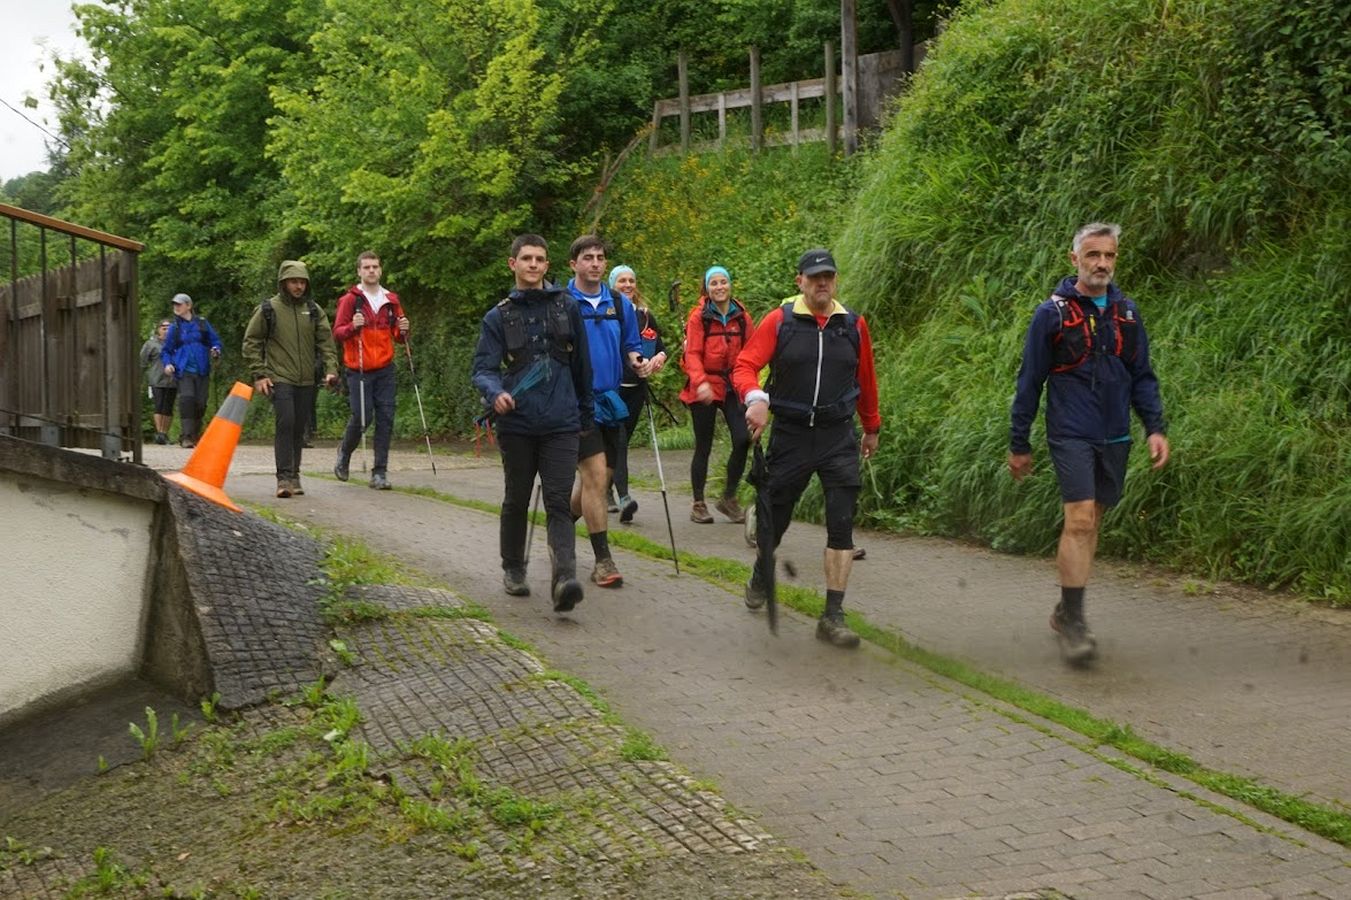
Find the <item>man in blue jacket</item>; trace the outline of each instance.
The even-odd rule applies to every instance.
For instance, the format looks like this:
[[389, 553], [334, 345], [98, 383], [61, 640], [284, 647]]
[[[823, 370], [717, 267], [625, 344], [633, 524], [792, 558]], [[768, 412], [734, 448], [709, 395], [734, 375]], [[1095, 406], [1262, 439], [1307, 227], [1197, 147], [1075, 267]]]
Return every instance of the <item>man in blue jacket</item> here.
[[1011, 413], [1009, 469], [1014, 480], [1021, 480], [1033, 470], [1029, 432], [1038, 410], [1043, 384], [1047, 385], [1046, 422], [1047, 440], [1062, 496], [1064, 520], [1056, 558], [1062, 594], [1050, 620], [1067, 660], [1078, 665], [1096, 657], [1096, 641], [1084, 618], [1084, 592], [1093, 564], [1103, 512], [1120, 501], [1130, 446], [1130, 412], [1133, 407], [1144, 424], [1150, 457], [1156, 470], [1167, 464], [1170, 452], [1158, 382], [1150, 364], [1148, 336], [1136, 306], [1113, 281], [1121, 227], [1107, 223], [1091, 223], [1075, 233], [1069, 257], [1078, 274], [1064, 278], [1050, 298], [1037, 307], [1028, 330]]
[[199, 437], [207, 401], [211, 360], [219, 358], [223, 350], [223, 345], [210, 323], [203, 317], [194, 315], [192, 299], [185, 293], [178, 293], [171, 298], [175, 319], [165, 338], [161, 356], [165, 373], [176, 379], [180, 410], [180, 445], [186, 448], [194, 447]]
[[596, 561], [590, 580], [601, 587], [620, 587], [623, 581], [608, 547], [607, 491], [620, 448], [626, 438], [624, 430], [628, 411], [618, 392], [624, 376], [624, 359], [640, 379], [650, 375], [653, 361], [641, 358], [641, 338], [633, 305], [621, 294], [611, 292], [604, 280], [607, 266], [605, 243], [596, 235], [583, 235], [570, 244], [569, 263], [575, 275], [567, 286], [585, 323], [595, 406], [595, 427], [581, 433], [577, 464], [581, 482], [573, 496], [573, 514], [584, 517]]
[[566, 291], [544, 282], [548, 268], [547, 243], [537, 234], [523, 234], [514, 239], [508, 264], [515, 276], [514, 290], [484, 315], [472, 368], [472, 383], [494, 416], [497, 440], [503, 463], [505, 492], [500, 514], [500, 548], [506, 593], [517, 596], [530, 595], [526, 575], [526, 525], [532, 487], [538, 473], [542, 488], [547, 522], [547, 540], [552, 561], [551, 592], [555, 612], [570, 611], [584, 596], [576, 575], [575, 531], [569, 503], [581, 431], [593, 429], [593, 405], [587, 338], [576, 304]]

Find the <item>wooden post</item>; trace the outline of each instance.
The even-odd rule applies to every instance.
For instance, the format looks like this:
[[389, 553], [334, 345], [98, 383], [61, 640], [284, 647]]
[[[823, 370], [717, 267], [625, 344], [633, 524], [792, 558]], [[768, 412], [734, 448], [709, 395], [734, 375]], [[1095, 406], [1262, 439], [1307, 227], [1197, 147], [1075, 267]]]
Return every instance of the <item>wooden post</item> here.
[[688, 59], [686, 51], [682, 49], [678, 55], [678, 71], [680, 115], [681, 149], [682, 154], [689, 153], [690, 137], [690, 102], [688, 80]]
[[727, 129], [727, 97], [726, 92], [720, 92], [718, 99], [718, 114], [719, 132], [718, 145], [720, 150], [725, 149]]
[[790, 84], [790, 100], [792, 143], [793, 153], [797, 154], [800, 142], [799, 113], [799, 83], [795, 81]]
[[657, 99], [654, 103], [652, 126], [652, 132], [650, 137], [649, 150], [650, 154], [655, 154], [659, 147], [659, 133], [661, 122], [660, 109], [661, 101]]
[[833, 42], [827, 41], [824, 46], [825, 116], [826, 141], [829, 156], [833, 157], [836, 151], [837, 133], [837, 96], [838, 88], [836, 78], [836, 69]]
[[843, 80], [844, 152], [847, 157], [858, 150], [858, 72], [856, 0], [841, 0], [841, 45]]
[[914, 41], [913, 12], [914, 0], [888, 0], [888, 7], [890, 15], [897, 31], [899, 47], [902, 53], [902, 69], [907, 74], [913, 74], [915, 66], [914, 57]]
[[751, 85], [751, 146], [753, 152], [759, 152], [763, 144], [763, 130], [760, 61], [759, 47], [752, 47], [750, 51]]

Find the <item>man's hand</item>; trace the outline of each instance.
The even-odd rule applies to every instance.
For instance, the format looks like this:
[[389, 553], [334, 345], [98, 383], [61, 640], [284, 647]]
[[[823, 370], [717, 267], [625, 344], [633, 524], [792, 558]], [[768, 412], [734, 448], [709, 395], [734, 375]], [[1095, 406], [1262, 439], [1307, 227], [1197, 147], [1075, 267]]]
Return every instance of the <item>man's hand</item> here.
[[1020, 481], [1032, 472], [1032, 453], [1021, 454], [1010, 452], [1008, 456], [1008, 467], [1011, 475], [1015, 481]]
[[397, 320], [397, 325], [400, 333], [405, 335], [409, 332], [410, 324], [408, 317], [399, 317]]
[[864, 459], [868, 459], [875, 455], [879, 442], [879, 433], [864, 433], [861, 443], [861, 454]]
[[175, 368], [172, 364], [164, 365], [164, 371], [166, 375], [172, 376], [175, 372]]
[[352, 328], [359, 329], [363, 327], [365, 323], [364, 314], [359, 311], [353, 315], [351, 322]]
[[650, 359], [650, 374], [654, 374], [663, 368], [668, 358], [666, 352], [662, 351]]
[[1170, 446], [1165, 434], [1155, 433], [1147, 436], [1147, 443], [1152, 464], [1152, 469], [1157, 470], [1162, 468], [1168, 461], [1170, 457]]
[[714, 395], [711, 385], [706, 381], [699, 384], [695, 391], [697, 401], [704, 404], [711, 404], [714, 400]]
[[499, 415], [505, 414], [515, 409], [514, 399], [509, 392], [502, 392], [497, 395], [493, 403], [493, 409]]
[[335, 373], [326, 373], [324, 380], [325, 386], [332, 388], [337, 388], [339, 384], [339, 376]]
[[745, 417], [751, 440], [757, 440], [763, 432], [768, 423], [769, 413], [769, 404], [760, 400], [752, 403], [747, 407]]
[[213, 359], [218, 359], [221, 355], [221, 349], [217, 347], [212, 347], [210, 350], [210, 354]]
[[272, 380], [265, 376], [257, 379], [254, 383], [254, 388], [256, 392], [266, 396], [271, 396], [272, 392], [273, 384]]

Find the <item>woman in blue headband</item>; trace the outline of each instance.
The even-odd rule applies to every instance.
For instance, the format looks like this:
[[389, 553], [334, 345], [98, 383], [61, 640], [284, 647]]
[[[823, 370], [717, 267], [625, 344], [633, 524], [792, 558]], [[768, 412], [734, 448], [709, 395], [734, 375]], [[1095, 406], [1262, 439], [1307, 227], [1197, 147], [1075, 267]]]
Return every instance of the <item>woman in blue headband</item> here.
[[732, 522], [745, 522], [745, 513], [737, 501], [737, 492], [745, 466], [749, 444], [744, 408], [731, 385], [731, 371], [737, 356], [753, 333], [754, 323], [742, 304], [732, 297], [730, 273], [725, 267], [714, 265], [705, 272], [701, 297], [687, 319], [683, 365], [688, 380], [679, 398], [689, 407], [695, 439], [694, 453], [691, 463], [691, 481], [694, 500], [690, 516], [695, 523], [708, 524], [714, 521], [705, 501], [704, 492], [717, 415], [720, 410], [728, 428], [732, 443], [726, 466], [726, 477], [722, 494], [714, 507]]
[[[639, 376], [626, 362], [619, 392], [629, 411], [624, 434], [614, 466], [612, 490], [618, 490], [619, 496], [616, 504], [622, 524], [631, 522], [639, 504], [629, 494], [627, 455], [629, 437], [633, 434], [649, 396], [649, 388], [644, 376]], [[644, 297], [638, 289], [634, 270], [626, 265], [618, 265], [611, 270], [608, 281], [612, 290], [628, 298], [634, 306], [642, 345], [641, 358], [652, 360], [652, 374], [664, 367], [667, 357], [660, 329]]]

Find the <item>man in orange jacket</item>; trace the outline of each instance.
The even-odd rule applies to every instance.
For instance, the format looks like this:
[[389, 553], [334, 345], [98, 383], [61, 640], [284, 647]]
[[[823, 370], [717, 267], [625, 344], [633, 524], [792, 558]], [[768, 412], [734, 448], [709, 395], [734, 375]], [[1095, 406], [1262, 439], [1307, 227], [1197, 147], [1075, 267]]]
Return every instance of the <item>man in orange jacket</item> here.
[[351, 455], [360, 441], [365, 427], [375, 422], [375, 454], [370, 483], [372, 489], [387, 490], [391, 487], [387, 474], [388, 456], [395, 413], [396, 391], [395, 342], [405, 343], [410, 323], [403, 311], [398, 297], [380, 284], [382, 269], [379, 256], [370, 250], [359, 254], [357, 265], [359, 282], [339, 298], [332, 335], [343, 346], [343, 359], [347, 372], [351, 413], [337, 456], [333, 474], [341, 481], [348, 480]]

